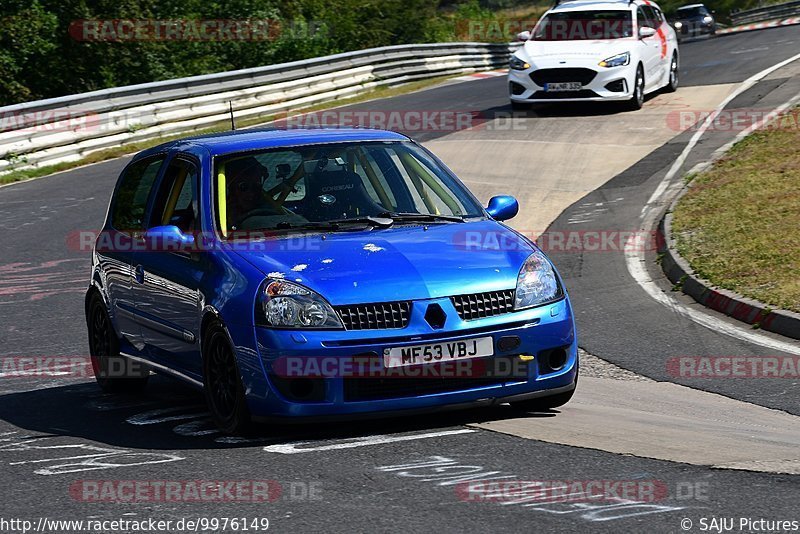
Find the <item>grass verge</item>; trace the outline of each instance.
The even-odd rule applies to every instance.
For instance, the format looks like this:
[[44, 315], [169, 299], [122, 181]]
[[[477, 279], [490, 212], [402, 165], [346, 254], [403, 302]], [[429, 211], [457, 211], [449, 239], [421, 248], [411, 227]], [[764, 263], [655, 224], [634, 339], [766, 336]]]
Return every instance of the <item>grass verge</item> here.
[[[40, 177], [93, 163], [109, 160], [133, 153], [170, 141], [193, 135], [200, 135], [228, 131], [230, 127], [230, 121], [222, 121], [210, 127], [169, 136], [159, 137], [137, 142], [127, 143], [121, 146], [92, 152], [79, 160], [52, 165], [12, 171], [0, 176], [0, 185], [8, 184]], [[380, 98], [387, 98], [424, 89], [460, 75], [456, 74], [412, 82], [394, 87], [379, 87], [357, 96], [318, 104], [308, 107], [291, 111], [291, 113], [301, 113], [333, 108], [349, 105]], [[275, 120], [279, 116], [269, 115], [253, 119], [236, 121], [237, 128], [243, 128], [267, 124]]]
[[707, 172], [696, 177], [675, 208], [673, 229], [678, 251], [690, 264], [697, 274], [718, 286], [779, 308], [800, 312], [800, 149], [800, 130], [796, 122], [800, 112], [798, 107], [786, 118], [793, 118], [795, 124], [780, 119], [768, 129], [753, 134], [739, 143]]

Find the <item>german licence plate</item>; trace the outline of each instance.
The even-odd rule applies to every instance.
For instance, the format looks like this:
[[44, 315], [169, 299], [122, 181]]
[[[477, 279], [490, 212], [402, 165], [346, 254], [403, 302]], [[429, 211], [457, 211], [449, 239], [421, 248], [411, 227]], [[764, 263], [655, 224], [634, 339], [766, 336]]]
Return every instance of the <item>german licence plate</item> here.
[[562, 82], [560, 83], [549, 83], [545, 84], [544, 88], [545, 92], [575, 92], [580, 91], [584, 88], [580, 82]]
[[396, 347], [384, 350], [384, 364], [386, 368], [398, 367], [476, 358], [494, 355], [493, 349], [494, 345], [492, 336], [472, 339], [413, 346]]

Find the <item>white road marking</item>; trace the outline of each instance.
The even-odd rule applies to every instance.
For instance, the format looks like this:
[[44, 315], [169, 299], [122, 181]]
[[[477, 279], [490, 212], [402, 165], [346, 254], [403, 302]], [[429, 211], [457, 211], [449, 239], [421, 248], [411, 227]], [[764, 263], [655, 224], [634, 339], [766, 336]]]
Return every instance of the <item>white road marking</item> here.
[[158, 403], [154, 401], [137, 400], [133, 401], [124, 401], [118, 398], [114, 398], [113, 396], [102, 395], [97, 400], [93, 400], [87, 403], [86, 407], [91, 410], [98, 411], [109, 411], [154, 406]]
[[221, 433], [215, 428], [210, 428], [213, 424], [210, 419], [203, 419], [192, 421], [178, 425], [173, 428], [173, 432], [179, 435], [190, 437], [210, 435]]
[[[313, 446], [314, 441], [305, 441], [271, 445], [264, 447], [263, 451], [268, 452], [284, 454], [292, 454], [345, 449], [366, 446], [446, 436], [456, 435], [476, 432], [475, 430], [467, 429], [454, 430], [410, 435], [393, 436], [389, 435], [376, 435], [348, 440], [338, 443], [331, 443], [323, 445]], [[306, 445], [313, 445], [305, 448], [298, 448]]]
[[742, 54], [754, 52], [764, 51], [769, 50], [769, 47], [765, 46], [761, 47], [760, 47], [731, 51], [730, 53], [735, 55], [738, 54]]
[[169, 415], [189, 409], [203, 408], [199, 406], [188, 406], [176, 408], [158, 409], [134, 415], [128, 418], [125, 422], [135, 425], [145, 425], [156, 424], [164, 422], [191, 419], [197, 419], [208, 416], [208, 412], [180, 413], [173, 415]]
[[[118, 454], [101, 456], [90, 458], [77, 463], [53, 465], [45, 468], [35, 470], [34, 473], [41, 475], [55, 475], [97, 470], [109, 469], [166, 463], [186, 459], [180, 456], [169, 454], [129, 452], [124, 451]], [[119, 463], [113, 460], [121, 460]]]
[[[552, 500], [532, 503], [527, 499], [517, 499], [499, 503], [503, 505], [519, 505], [527, 510], [562, 515], [575, 514], [568, 517], [576, 517], [593, 522], [614, 520], [624, 518], [683, 510], [684, 507], [655, 504], [608, 496], [603, 503], [564, 501], [564, 497], [573, 497], [590, 501], [593, 497], [585, 493], [575, 494], [559, 495], [558, 501]], [[397, 476], [413, 478], [421, 482], [432, 482], [439, 486], [458, 486], [474, 481], [479, 483], [491, 480], [519, 478], [513, 475], [500, 475], [502, 471], [488, 471], [483, 466], [459, 464], [457, 460], [440, 456], [431, 456], [421, 461], [407, 464], [375, 467], [378, 471], [391, 473]]]
[[36, 437], [22, 436], [1, 439], [6, 442], [0, 446], [0, 453], [4, 454], [9, 453], [53, 454], [62, 451], [76, 452], [81, 451], [87, 451], [92, 454], [65, 456], [52, 456], [9, 462], [8, 465], [17, 466], [31, 464], [50, 464], [33, 471], [37, 475], [51, 475], [154, 464], [183, 460], [185, 458], [172, 454], [134, 452], [126, 449], [102, 447], [86, 443], [47, 445], [41, 445], [37, 443], [51, 441], [49, 436]]
[[[665, 293], [661, 289], [651, 278], [646, 269], [644, 250], [627, 250], [625, 254], [626, 265], [630, 274], [639, 285], [655, 300], [676, 312], [707, 328], [726, 335], [775, 350], [791, 354], [800, 355], [800, 345], [775, 339], [729, 323], [696, 309], [686, 307]], [[781, 62], [751, 77], [744, 82], [732, 93], [708, 116], [700, 129], [696, 132], [641, 211], [642, 228], [651, 229], [655, 227], [662, 203], [666, 199], [673, 198], [683, 186], [682, 180], [674, 181], [692, 151], [719, 114], [732, 101], [771, 73], [795, 61], [800, 60], [800, 54]], [[716, 157], [750, 132], [749, 130], [739, 134], [735, 140], [714, 153]], [[786, 109], [798, 99], [796, 97], [778, 108], [775, 112]]]
[[222, 436], [215, 439], [214, 441], [218, 443], [227, 444], [255, 444], [262, 443], [274, 440], [276, 438], [247, 438], [239, 436]]

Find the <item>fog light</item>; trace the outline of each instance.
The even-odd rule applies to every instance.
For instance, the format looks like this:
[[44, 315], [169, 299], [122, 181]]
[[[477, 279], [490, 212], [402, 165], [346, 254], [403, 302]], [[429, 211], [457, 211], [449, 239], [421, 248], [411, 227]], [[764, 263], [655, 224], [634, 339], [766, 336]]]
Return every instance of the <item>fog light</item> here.
[[521, 354], [520, 356], [519, 354], [519, 359], [524, 362], [529, 362], [534, 360], [535, 358], [535, 356], [531, 355]]

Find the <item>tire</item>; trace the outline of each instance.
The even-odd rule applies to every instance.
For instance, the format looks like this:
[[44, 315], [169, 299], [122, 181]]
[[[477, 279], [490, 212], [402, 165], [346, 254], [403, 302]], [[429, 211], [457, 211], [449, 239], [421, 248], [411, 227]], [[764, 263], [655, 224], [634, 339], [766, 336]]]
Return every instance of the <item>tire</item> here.
[[119, 353], [119, 340], [113, 327], [104, 302], [100, 295], [96, 294], [91, 297], [87, 311], [87, 324], [91, 362], [96, 381], [103, 391], [109, 393], [127, 392], [129, 393], [142, 391], [145, 387], [149, 378], [150, 372], [148, 367], [123, 356]]
[[222, 433], [233, 435], [246, 435], [251, 427], [251, 418], [247, 405], [243, 386], [234, 351], [224, 328], [218, 323], [212, 323], [207, 329], [203, 337], [203, 369], [204, 389], [208, 406], [214, 423]]
[[552, 409], [557, 408], [566, 404], [570, 401], [574, 394], [575, 388], [570, 391], [554, 395], [510, 403], [512, 407], [522, 411], [531, 412], [545, 412]]
[[679, 84], [679, 63], [677, 54], [673, 54], [673, 57], [670, 66], [669, 78], [668, 83], [663, 89], [665, 93], [672, 93], [678, 90]]
[[634, 81], [634, 93], [630, 100], [627, 103], [627, 109], [631, 111], [636, 111], [642, 109], [644, 102], [645, 82], [644, 71], [641, 63], [637, 68], [636, 77]]

